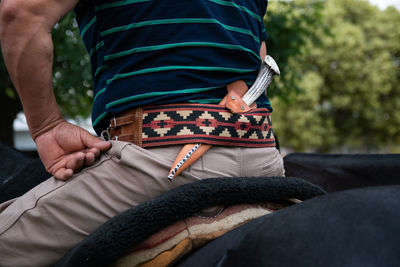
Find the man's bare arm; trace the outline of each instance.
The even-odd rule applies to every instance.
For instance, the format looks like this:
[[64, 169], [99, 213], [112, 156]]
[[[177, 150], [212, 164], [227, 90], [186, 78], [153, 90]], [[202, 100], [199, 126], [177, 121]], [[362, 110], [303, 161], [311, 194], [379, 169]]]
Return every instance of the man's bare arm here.
[[91, 165], [101, 152], [109, 148], [111, 144], [102, 142], [82, 129], [67, 123], [62, 117], [55, 99], [52, 82], [53, 44], [51, 37], [51, 31], [55, 24], [79, 2], [79, 0], [2, 0], [0, 14], [0, 34], [2, 51], [7, 68], [22, 102], [30, 131], [37, 145], [39, 154], [47, 170], [60, 179], [67, 179], [71, 177], [73, 172], [77, 171], [85, 165]]
[[4, 57], [9, 73], [20, 96], [27, 118], [32, 135], [35, 138], [43, 132], [57, 124], [62, 118], [55, 99], [52, 84], [53, 44], [51, 38], [51, 32], [53, 27], [63, 15], [73, 8], [77, 1], [75, 0], [71, 1], [19, 0], [3, 0], [1, 4], [1, 44]]
[[260, 52], [260, 56], [262, 61], [263, 61], [267, 54], [267, 50], [266, 43], [264, 40], [261, 45]]

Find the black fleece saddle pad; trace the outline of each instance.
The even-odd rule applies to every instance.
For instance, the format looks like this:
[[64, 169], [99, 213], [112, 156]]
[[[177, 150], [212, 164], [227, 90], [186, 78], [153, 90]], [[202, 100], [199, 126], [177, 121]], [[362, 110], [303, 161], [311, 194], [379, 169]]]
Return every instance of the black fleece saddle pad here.
[[181, 186], [162, 195], [116, 216], [101, 226], [62, 258], [55, 266], [107, 266], [125, 254], [135, 245], [174, 222], [184, 219], [207, 207], [218, 204], [227, 206], [244, 203], [257, 203], [294, 198], [302, 200], [309, 199], [324, 194], [323, 190], [316, 186], [301, 179], [276, 177], [272, 178], [246, 178], [228, 178], [208, 179]]
[[362, 187], [393, 185], [400, 184], [400, 154], [319, 154], [293, 153], [284, 157], [284, 164], [287, 177], [288, 176], [298, 177], [306, 180], [321, 187], [328, 192], [332, 192]]
[[295, 266], [300, 267], [319, 266], [323, 267], [338, 266], [377, 266], [400, 266], [400, 186], [384, 186], [358, 189], [338, 192], [318, 197], [264, 216], [229, 232], [223, 236], [214, 240], [182, 261], [178, 267], [216, 266], [222, 267], [263, 266]]
[[7, 181], [9, 177], [10, 177], [15, 174], [25, 166], [29, 161], [29, 159], [23, 155], [20, 151], [16, 150], [5, 144], [1, 142], [0, 143], [0, 159], [1, 157], [0, 166], [0, 185]]
[[21, 170], [11, 176], [2, 184], [0, 184], [0, 203], [4, 202], [11, 199], [21, 196], [37, 185], [51, 177], [51, 176], [45, 169], [40, 159], [35, 159], [26, 164]]

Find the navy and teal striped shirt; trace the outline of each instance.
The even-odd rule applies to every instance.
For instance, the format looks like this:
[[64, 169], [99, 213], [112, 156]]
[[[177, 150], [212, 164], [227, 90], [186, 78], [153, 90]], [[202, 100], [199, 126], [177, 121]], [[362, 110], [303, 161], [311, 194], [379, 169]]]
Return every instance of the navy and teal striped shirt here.
[[[268, 4], [266, 0], [116, 0], [82, 0], [75, 9], [77, 19], [83, 40], [90, 54], [92, 67], [95, 93], [92, 114], [93, 126], [98, 133], [107, 126], [111, 116], [124, 110], [139, 105], [191, 102], [208, 103], [218, 103], [226, 93], [226, 85], [240, 79], [251, 85], [255, 80], [261, 61], [259, 56], [260, 46], [266, 35], [263, 22], [263, 18]], [[256, 102], [265, 107], [271, 107], [267, 97], [263, 96]]]

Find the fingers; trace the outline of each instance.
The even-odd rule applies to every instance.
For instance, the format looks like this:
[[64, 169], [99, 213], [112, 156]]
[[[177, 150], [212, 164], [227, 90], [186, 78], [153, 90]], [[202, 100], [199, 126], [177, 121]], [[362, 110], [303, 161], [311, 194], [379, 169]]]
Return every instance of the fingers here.
[[90, 166], [93, 165], [96, 159], [96, 157], [94, 153], [92, 152], [87, 152], [85, 156], [85, 164], [86, 166]]
[[81, 139], [84, 145], [88, 147], [89, 148], [96, 148], [103, 152], [108, 150], [111, 146], [111, 143], [107, 141], [104, 141], [97, 137], [90, 134], [91, 133], [86, 132], [82, 132]]
[[60, 180], [65, 181], [72, 177], [73, 173], [73, 170], [64, 168], [60, 168], [53, 174], [56, 179]]
[[110, 142], [101, 140], [100, 142], [96, 144], [97, 145], [95, 146], [103, 152], [109, 150], [111, 148], [111, 144]]
[[74, 153], [67, 162], [66, 167], [68, 169], [70, 169], [74, 171], [75, 172], [79, 171], [84, 166], [85, 160], [85, 153], [81, 152], [77, 152], [79, 153]]
[[101, 151], [97, 148], [92, 148], [88, 150], [87, 153], [93, 153], [95, 157], [96, 158], [97, 158], [101, 155]]
[[69, 156], [64, 158], [49, 168], [48, 171], [49, 172], [57, 179], [65, 181], [72, 177], [74, 173], [75, 173], [82, 169], [85, 164], [85, 162], [86, 154], [82, 152], [78, 152], [70, 155]]
[[49, 172], [54, 175], [55, 178], [65, 181], [72, 177], [74, 173], [79, 172], [82, 168], [86, 166], [90, 166], [94, 164], [97, 158], [101, 155], [101, 151], [97, 148], [92, 148], [84, 153], [82, 152], [74, 153], [60, 162], [50, 168]]
[[89, 166], [93, 165], [97, 158], [98, 160], [99, 156], [100, 158], [101, 152], [98, 148], [92, 148], [85, 151], [85, 165], [87, 166]]

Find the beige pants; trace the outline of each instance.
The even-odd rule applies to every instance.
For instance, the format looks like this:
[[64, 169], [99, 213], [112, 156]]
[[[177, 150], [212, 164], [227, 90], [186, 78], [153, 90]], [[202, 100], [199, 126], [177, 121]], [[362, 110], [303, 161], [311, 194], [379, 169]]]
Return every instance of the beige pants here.
[[282, 159], [278, 152], [275, 148], [267, 148], [213, 147], [187, 170], [170, 182], [166, 179], [168, 172], [181, 146], [173, 146], [145, 149], [125, 142], [113, 142], [112, 148], [97, 161], [95, 165], [85, 169], [66, 182], [59, 181], [51, 178], [36, 187], [21, 197], [7, 202], [0, 205], [0, 266], [47, 266], [53, 264], [58, 260], [69, 250], [107, 220], [119, 213], [181, 185], [206, 178], [229, 176], [284, 176]]

